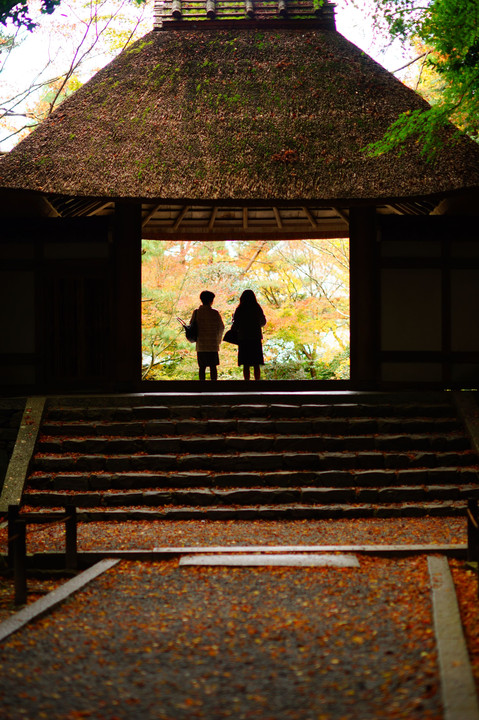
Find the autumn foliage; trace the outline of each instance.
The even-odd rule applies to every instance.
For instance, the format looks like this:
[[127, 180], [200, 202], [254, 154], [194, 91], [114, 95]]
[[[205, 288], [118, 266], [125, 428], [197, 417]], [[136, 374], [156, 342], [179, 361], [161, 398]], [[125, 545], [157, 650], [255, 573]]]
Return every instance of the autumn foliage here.
[[[143, 378], [148, 379], [193, 379], [197, 375], [195, 346], [186, 341], [177, 316], [188, 322], [193, 311], [199, 304], [199, 293], [208, 288], [217, 294], [214, 305], [222, 314], [225, 326], [229, 327], [239, 296], [244, 289], [253, 288], [268, 318], [264, 333], [265, 368], [264, 375], [267, 379], [337, 379], [349, 377], [349, 256], [347, 239], [332, 240], [225, 241], [143, 241]], [[220, 379], [232, 379], [241, 377], [236, 361], [236, 349], [224, 343], [220, 351]]]

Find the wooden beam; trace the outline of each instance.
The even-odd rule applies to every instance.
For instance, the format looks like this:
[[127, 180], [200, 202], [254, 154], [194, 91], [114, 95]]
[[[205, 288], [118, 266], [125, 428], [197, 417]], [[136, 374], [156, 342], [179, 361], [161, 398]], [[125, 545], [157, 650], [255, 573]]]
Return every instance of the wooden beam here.
[[141, 204], [118, 202], [115, 207], [114, 244], [114, 279], [115, 287], [114, 308], [115, 322], [113, 335], [114, 341], [114, 349], [112, 355], [114, 359], [114, 380], [116, 390], [133, 391], [141, 379], [141, 241], [142, 237], [141, 226]]
[[[343, 222], [337, 229], [323, 229], [314, 231], [310, 228], [306, 230], [304, 228], [295, 230], [291, 228], [280, 230], [276, 228], [266, 231], [261, 231], [251, 227], [247, 231], [239, 229], [233, 231], [221, 228], [222, 229], [215, 228], [210, 234], [205, 227], [200, 233], [189, 229], [176, 236], [182, 240], [207, 241], [242, 240], [256, 240], [259, 238], [266, 238], [269, 240], [280, 240], [288, 239], [292, 240], [301, 239], [336, 239], [344, 237], [347, 238], [349, 234], [344, 230], [345, 226]], [[170, 230], [160, 230], [154, 229], [143, 233], [143, 239], [150, 240], [170, 240], [174, 239], [174, 233]]]
[[379, 281], [376, 214], [374, 208], [350, 208], [350, 316], [351, 380], [355, 388], [375, 388], [380, 380], [378, 351], [380, 314], [378, 285]]
[[247, 207], [243, 207], [242, 216], [242, 222], [243, 230], [248, 230], [248, 209]]

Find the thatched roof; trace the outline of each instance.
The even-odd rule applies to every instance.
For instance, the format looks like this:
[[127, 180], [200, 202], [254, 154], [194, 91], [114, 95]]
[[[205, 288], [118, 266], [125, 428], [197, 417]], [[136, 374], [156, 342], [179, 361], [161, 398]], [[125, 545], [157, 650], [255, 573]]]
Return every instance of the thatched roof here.
[[228, 29], [194, 24], [181, 30], [169, 29], [151, 32], [119, 56], [68, 99], [26, 139], [0, 161], [0, 187], [67, 195], [112, 198], [248, 201], [253, 200], [361, 200], [434, 196], [479, 186], [479, 147], [467, 140], [443, 150], [434, 164], [427, 164], [414, 143], [401, 157], [395, 153], [376, 159], [368, 158], [360, 149], [378, 138], [401, 112], [425, 106], [423, 100], [336, 31], [300, 26], [285, 28], [253, 27]]

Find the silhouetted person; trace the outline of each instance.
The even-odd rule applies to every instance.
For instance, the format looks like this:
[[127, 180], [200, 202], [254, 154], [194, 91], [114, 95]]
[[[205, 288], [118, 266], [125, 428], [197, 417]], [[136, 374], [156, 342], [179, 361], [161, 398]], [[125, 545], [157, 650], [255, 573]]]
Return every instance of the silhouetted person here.
[[196, 313], [196, 319], [198, 331], [196, 346], [199, 371], [199, 380], [206, 380], [206, 368], [209, 367], [211, 380], [217, 380], [217, 367], [219, 364], [219, 347], [223, 336], [224, 324], [219, 312], [211, 307], [215, 296], [214, 292], [208, 291], [201, 291], [200, 298], [202, 304], [193, 314], [191, 322]]
[[263, 311], [256, 298], [255, 294], [252, 290], [248, 289], [241, 294], [239, 304], [234, 313], [233, 320], [233, 324], [237, 331], [238, 335], [238, 366], [243, 366], [243, 376], [245, 380], [250, 380], [250, 367], [253, 367], [255, 380], [259, 380], [261, 376], [261, 371], [260, 366], [264, 364], [262, 344], [262, 332], [261, 328], [266, 324], [266, 319]]

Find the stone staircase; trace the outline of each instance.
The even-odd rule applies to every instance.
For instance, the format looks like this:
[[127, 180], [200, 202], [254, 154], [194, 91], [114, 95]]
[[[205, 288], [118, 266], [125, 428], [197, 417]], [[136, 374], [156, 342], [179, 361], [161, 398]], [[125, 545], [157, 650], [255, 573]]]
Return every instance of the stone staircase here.
[[288, 519], [358, 517], [381, 517], [463, 514], [467, 497], [479, 496], [478, 459], [455, 409], [453, 393], [241, 392], [204, 392], [198, 393], [52, 398], [48, 400], [29, 477], [24, 490], [22, 505], [32, 511], [48, 511], [71, 503], [77, 506], [81, 520], [168, 519]]

